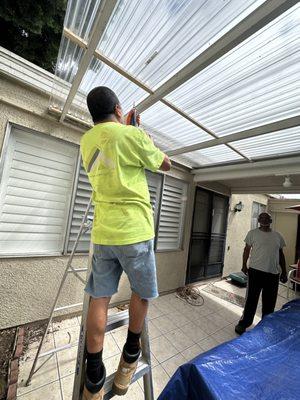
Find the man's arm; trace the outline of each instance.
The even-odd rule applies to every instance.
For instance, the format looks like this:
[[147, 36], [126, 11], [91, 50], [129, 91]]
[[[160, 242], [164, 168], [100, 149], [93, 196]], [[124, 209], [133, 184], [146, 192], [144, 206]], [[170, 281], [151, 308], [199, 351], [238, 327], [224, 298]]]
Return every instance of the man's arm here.
[[[164, 171], [169, 171], [171, 168], [171, 162], [168, 156], [166, 155], [165, 155], [162, 163], [160, 167], [159, 166], [159, 170]], [[141, 121], [140, 114], [137, 114], [136, 117], [137, 126], [140, 126]], [[148, 133], [149, 132], [144, 131], [146, 135], [150, 138], [153, 143], [154, 143], [153, 137]], [[127, 124], [128, 124], [129, 126], [130, 122], [128, 122], [130, 119], [127, 118]], [[128, 113], [132, 113], [134, 111], [132, 110]]]
[[281, 273], [280, 280], [282, 283], [286, 283], [287, 281], [287, 277], [286, 262], [285, 258], [282, 247], [280, 250], [279, 248], [279, 263], [281, 267], [282, 272]]
[[251, 248], [251, 246], [247, 244], [246, 244], [244, 249], [243, 256], [243, 261], [242, 272], [245, 272], [243, 273], [248, 274], [247, 262], [248, 260]]
[[168, 156], [166, 154], [164, 158], [164, 159], [160, 167], [159, 166], [159, 170], [165, 171], [169, 171], [171, 168], [171, 162]]

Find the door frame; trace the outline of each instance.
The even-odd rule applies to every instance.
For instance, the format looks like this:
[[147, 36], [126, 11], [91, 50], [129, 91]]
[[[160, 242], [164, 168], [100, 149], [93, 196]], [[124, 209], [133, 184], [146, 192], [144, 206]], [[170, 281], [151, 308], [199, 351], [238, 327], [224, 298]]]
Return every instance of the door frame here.
[[196, 186], [194, 198], [193, 209], [192, 221], [190, 231], [189, 249], [188, 253], [186, 273], [185, 280], [185, 285], [190, 284], [194, 284], [206, 280], [217, 277], [222, 276], [223, 271], [224, 267], [225, 251], [227, 237], [228, 221], [228, 209], [227, 213], [225, 223], [225, 238], [224, 245], [223, 264], [222, 271], [218, 274], [208, 277], [204, 276], [195, 282], [188, 282], [188, 278], [190, 274], [191, 250], [193, 237], [193, 230], [195, 213], [195, 209], [197, 197], [197, 191], [200, 190], [207, 193], [211, 194], [210, 205], [210, 209], [211, 211], [209, 217], [209, 227], [210, 243], [211, 241], [212, 222], [213, 214], [213, 195], [217, 195], [224, 198], [228, 199], [228, 208], [230, 203], [230, 195], [228, 195], [204, 188], [200, 186]]

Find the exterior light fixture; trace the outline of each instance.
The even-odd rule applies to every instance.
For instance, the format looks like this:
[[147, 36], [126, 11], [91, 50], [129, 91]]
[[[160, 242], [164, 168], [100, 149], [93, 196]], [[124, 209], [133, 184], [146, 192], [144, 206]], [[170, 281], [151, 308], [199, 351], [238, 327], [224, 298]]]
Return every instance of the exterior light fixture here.
[[242, 211], [243, 207], [244, 209], [244, 205], [241, 201], [235, 205], [234, 208], [234, 212], [238, 212]]
[[286, 176], [284, 181], [283, 183], [283, 187], [288, 188], [292, 186], [293, 185], [292, 181], [291, 181], [289, 176]]

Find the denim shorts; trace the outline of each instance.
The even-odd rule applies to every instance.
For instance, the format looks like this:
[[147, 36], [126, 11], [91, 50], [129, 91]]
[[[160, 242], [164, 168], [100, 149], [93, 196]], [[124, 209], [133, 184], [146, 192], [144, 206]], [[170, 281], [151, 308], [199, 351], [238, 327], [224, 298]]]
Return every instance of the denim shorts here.
[[132, 291], [137, 294], [143, 299], [150, 299], [158, 297], [155, 257], [154, 250], [154, 241], [153, 239], [143, 242], [126, 245], [104, 245], [94, 244], [94, 250], [92, 262], [92, 270], [87, 283], [85, 290], [92, 298], [109, 297], [117, 292], [120, 278], [123, 271], [127, 274]]

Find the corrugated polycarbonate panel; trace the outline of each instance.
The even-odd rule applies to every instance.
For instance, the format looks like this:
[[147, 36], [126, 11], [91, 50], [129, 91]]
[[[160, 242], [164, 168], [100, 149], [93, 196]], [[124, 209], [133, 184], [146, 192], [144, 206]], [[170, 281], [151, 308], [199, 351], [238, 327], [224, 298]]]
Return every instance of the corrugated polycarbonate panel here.
[[[151, 127], [147, 125], [143, 122], [143, 115], [142, 117], [142, 123], [141, 127], [148, 133], [151, 135], [154, 140], [155, 145], [161, 149], [162, 151], [166, 151], [170, 149], [172, 147], [173, 149], [174, 143], [172, 146], [173, 141], [168, 137], [164, 135], [160, 132], [155, 130]], [[184, 154], [184, 155], [177, 156], [171, 158], [177, 162], [190, 168], [195, 167], [199, 167], [202, 165], [201, 164], [194, 160], [194, 158], [189, 155]]]
[[[224, 145], [219, 145], [214, 147], [196, 151], [189, 153], [185, 154], [185, 156], [190, 157], [194, 162], [203, 166], [206, 165], [225, 163], [242, 160], [244, 159], [231, 149]], [[176, 159], [181, 156], [177, 156], [172, 159], [176, 160]]]
[[[73, 43], [68, 39], [64, 37], [62, 37], [58, 56], [56, 65], [55, 76], [50, 102], [51, 106], [57, 109], [62, 110], [64, 104], [70, 90], [73, 81], [78, 69], [78, 65], [85, 51], [77, 45]], [[78, 98], [81, 96], [78, 94]]]
[[81, 83], [79, 90], [74, 99], [71, 107], [69, 113], [85, 120], [89, 121], [90, 119], [86, 103], [86, 96], [95, 86], [106, 86], [112, 89], [117, 95], [120, 101], [124, 114], [126, 114], [133, 106], [133, 104], [138, 102], [145, 98], [148, 94], [148, 93], [100, 61], [94, 58], [89, 68], [85, 74]]
[[167, 99], [197, 120], [201, 122], [220, 136], [225, 135], [293, 116], [299, 113], [300, 79], [300, 4], [298, 4], [231, 51], [218, 60], [167, 96]]
[[90, 33], [93, 27], [98, 7], [101, 5], [102, 0], [69, 0], [65, 17], [64, 26], [83, 39], [86, 40], [90, 37]]
[[274, 155], [280, 155], [284, 153], [292, 153], [300, 151], [300, 127], [292, 128], [260, 136], [242, 140], [233, 143], [234, 147], [246, 155], [251, 158], [256, 158]]
[[98, 48], [108, 57], [145, 83], [154, 88], [161, 84], [218, 39], [263, 2], [262, 0], [216, 0], [212, 1], [202, 0], [120, 0], [116, 7]]
[[212, 137], [200, 128], [160, 102], [158, 102], [141, 114], [141, 121], [145, 126], [149, 127], [151, 131], [158, 132], [158, 135], [161, 136], [167, 140], [167, 148], [171, 149], [211, 139]]

